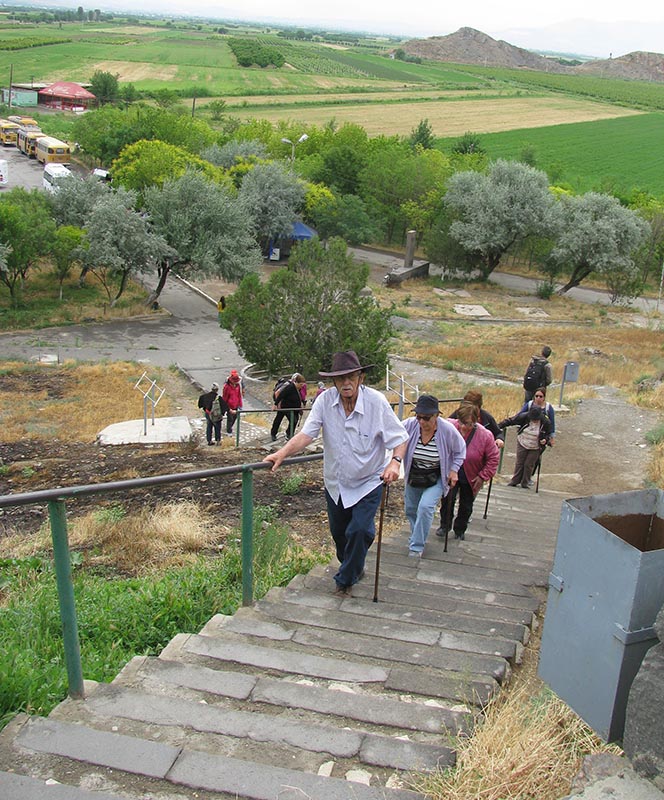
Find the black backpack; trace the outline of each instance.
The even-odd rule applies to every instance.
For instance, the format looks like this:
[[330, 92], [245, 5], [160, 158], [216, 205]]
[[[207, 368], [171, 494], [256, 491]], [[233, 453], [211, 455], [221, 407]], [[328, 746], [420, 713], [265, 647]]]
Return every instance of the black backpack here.
[[286, 384], [290, 382], [290, 377], [283, 377], [278, 379], [274, 386], [272, 396], [275, 406], [278, 402], [280, 393], [286, 385]]
[[523, 379], [523, 388], [527, 391], [533, 392], [540, 387], [545, 385], [546, 373], [545, 366], [545, 362], [532, 358], [529, 364]]

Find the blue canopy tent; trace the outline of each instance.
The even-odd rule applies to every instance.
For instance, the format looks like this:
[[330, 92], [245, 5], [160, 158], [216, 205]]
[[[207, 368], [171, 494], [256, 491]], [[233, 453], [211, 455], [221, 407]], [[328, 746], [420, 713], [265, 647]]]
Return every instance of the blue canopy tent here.
[[281, 237], [275, 241], [270, 242], [269, 253], [269, 259], [276, 261], [288, 256], [292, 247], [293, 242], [308, 240], [318, 235], [316, 231], [301, 221], [296, 221], [293, 225], [290, 235]]

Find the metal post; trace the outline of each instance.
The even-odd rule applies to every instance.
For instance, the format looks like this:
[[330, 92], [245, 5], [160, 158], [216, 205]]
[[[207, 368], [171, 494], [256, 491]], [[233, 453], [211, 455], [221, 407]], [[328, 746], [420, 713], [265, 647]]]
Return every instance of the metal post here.
[[561, 384], [559, 403], [559, 406], [562, 406], [563, 394], [564, 387], [565, 383], [565, 369], [563, 369], [563, 374]]
[[147, 436], [147, 395], [144, 394], [144, 404], [143, 402], [144, 407], [143, 412], [144, 410], [144, 433], [143, 435]]
[[399, 401], [399, 411], [398, 416], [400, 420], [403, 420], [404, 414], [404, 381], [403, 374], [400, 378]]
[[253, 469], [243, 467], [242, 474], [242, 600], [243, 606], [251, 606], [253, 602]]
[[75, 605], [66, 523], [65, 504], [63, 500], [55, 500], [48, 503], [52, 539], [53, 543], [56, 580], [63, 633], [65, 662], [68, 676], [69, 695], [73, 698], [84, 698], [84, 689]]
[[235, 424], [236, 433], [235, 434], [235, 447], [239, 449], [240, 439], [240, 426], [241, 422], [242, 410], [241, 409], [237, 409], [236, 419]]
[[152, 413], [152, 426], [156, 425], [155, 424], [155, 383], [154, 380], [150, 388], [150, 398]]

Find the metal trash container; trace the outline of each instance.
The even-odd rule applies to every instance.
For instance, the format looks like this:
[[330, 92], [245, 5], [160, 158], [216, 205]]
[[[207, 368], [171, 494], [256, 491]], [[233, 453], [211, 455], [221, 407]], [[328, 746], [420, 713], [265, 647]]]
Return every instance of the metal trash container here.
[[607, 742], [622, 739], [629, 689], [647, 650], [658, 641], [653, 625], [664, 600], [664, 491], [651, 489], [623, 493], [571, 499], [563, 502], [553, 569], [551, 573], [539, 666], [539, 676]]

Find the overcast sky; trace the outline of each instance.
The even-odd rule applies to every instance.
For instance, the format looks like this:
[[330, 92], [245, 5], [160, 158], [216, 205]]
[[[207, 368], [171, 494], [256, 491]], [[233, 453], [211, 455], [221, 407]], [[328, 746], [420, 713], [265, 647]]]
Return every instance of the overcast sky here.
[[506, 4], [492, 0], [476, 0], [472, 3], [437, 3], [430, 0], [310, 0], [221, 0], [145, 0], [142, 9], [169, 10], [174, 13], [198, 13], [222, 18], [276, 20], [303, 24], [401, 34], [423, 37], [448, 34], [464, 26], [473, 27], [498, 38], [505, 38], [513, 44], [540, 49], [563, 50], [570, 44], [577, 52], [604, 57], [621, 55], [637, 49], [658, 52], [664, 51], [664, 3], [653, 0], [633, 0], [629, 2], [610, 0], [561, 0], [545, 3], [529, 0], [510, 0]]

